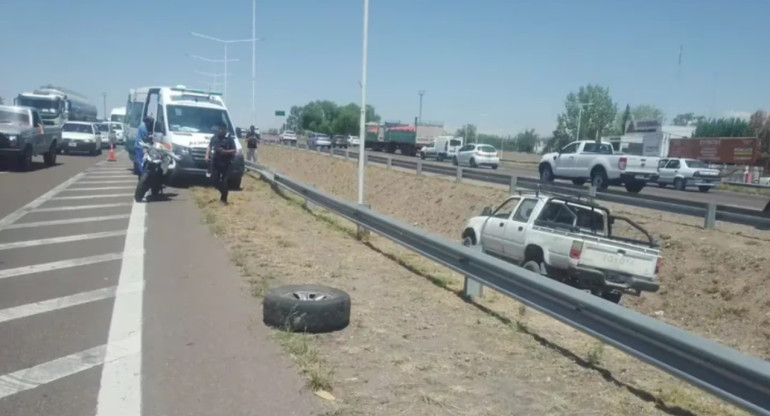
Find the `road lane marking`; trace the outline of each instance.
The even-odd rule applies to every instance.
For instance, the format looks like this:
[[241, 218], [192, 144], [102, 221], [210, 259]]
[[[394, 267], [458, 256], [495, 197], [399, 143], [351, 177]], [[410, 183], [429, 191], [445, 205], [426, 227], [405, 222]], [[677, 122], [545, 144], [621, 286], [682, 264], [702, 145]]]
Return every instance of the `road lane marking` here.
[[87, 179], [95, 179], [93, 180], [99, 179], [99, 180], [103, 179], [124, 178], [132, 177], [136, 178], [137, 176], [138, 175], [132, 173], [126, 174], [120, 174], [102, 175], [98, 175], [94, 176], [87, 173], [86, 174]]
[[104, 184], [123, 183], [131, 183], [131, 182], [135, 183], [138, 181], [135, 179], [127, 179], [125, 180], [121, 180], [93, 181], [80, 181], [76, 183], [79, 184]]
[[111, 170], [103, 169], [98, 170], [90, 170], [86, 171], [87, 174], [92, 175], [120, 175], [118, 174], [127, 175], [135, 175], [130, 169], [109, 169]]
[[68, 268], [77, 267], [105, 262], [118, 260], [123, 257], [123, 253], [110, 253], [100, 255], [71, 259], [14, 268], [0, 270], [0, 279], [45, 272]]
[[105, 190], [128, 189], [133, 189], [136, 187], [134, 186], [111, 186], [109, 187], [94, 187], [74, 188], [70, 188], [62, 190], [62, 192], [69, 192], [86, 191]]
[[132, 197], [135, 195], [132, 193], [125, 193], [121, 194], [96, 194], [90, 195], [68, 196], [61, 197], [59, 196], [51, 198], [51, 200], [77, 200], [99, 198], [105, 198], [128, 197]]
[[111, 203], [109, 204], [78, 205], [70, 206], [50, 207], [38, 208], [32, 211], [36, 213], [41, 212], [71, 211], [76, 210], [95, 209], [112, 208], [117, 207], [130, 206], [132, 203]]
[[43, 245], [64, 243], [71, 242], [122, 236], [126, 234], [126, 230], [118, 230], [116, 231], [110, 231], [86, 234], [82, 234], [60, 237], [48, 238], [7, 243], [0, 243], [0, 250], [4, 250], [31, 247]]
[[[19, 370], [15, 372], [0, 376], [0, 399], [53, 382], [62, 378], [79, 373], [102, 364], [109, 364], [106, 358], [106, 351], [109, 349], [115, 352], [110, 359], [119, 360], [128, 356], [136, 355], [141, 347], [140, 338], [138, 343], [136, 337], [131, 337], [115, 343], [98, 346], [25, 369]], [[115, 414], [130, 414], [117, 412]], [[138, 412], [133, 414], [138, 415]]]
[[130, 218], [128, 214], [121, 214], [117, 215], [100, 216], [68, 219], [45, 221], [31, 222], [17, 223], [4, 228], [6, 229], [10, 229], [33, 228], [41, 226], [66, 225], [71, 224], [105, 221]]
[[0, 310], [0, 323], [67, 308], [97, 301], [111, 298], [115, 296], [116, 286], [113, 286], [76, 294], [18, 306]]
[[[142, 340], [142, 324], [143, 290], [133, 292], [123, 289], [144, 285], [144, 246], [146, 215], [146, 204], [134, 203], [128, 225], [118, 284], [118, 292], [115, 298], [110, 325], [107, 350], [105, 356], [106, 362], [102, 369], [97, 405], [96, 416], [128, 415], [135, 416], [141, 415], [142, 403], [141, 380], [142, 360], [141, 348]], [[134, 344], [122, 345], [115, 340], [129, 339], [130, 336], [134, 339]]]
[[32, 210], [46, 202], [58, 193], [67, 188], [79, 180], [84, 176], [84, 173], [79, 173], [32, 201], [10, 214], [0, 220], [0, 230], [8, 228], [8, 226], [12, 224]]

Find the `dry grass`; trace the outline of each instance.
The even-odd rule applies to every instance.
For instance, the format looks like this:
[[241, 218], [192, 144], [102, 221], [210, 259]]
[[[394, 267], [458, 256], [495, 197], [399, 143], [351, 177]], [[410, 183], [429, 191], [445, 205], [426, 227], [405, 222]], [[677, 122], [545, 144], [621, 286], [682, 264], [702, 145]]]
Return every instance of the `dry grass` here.
[[321, 357], [319, 350], [309, 340], [310, 335], [279, 330], [275, 330], [274, 334], [279, 343], [298, 365], [301, 371], [306, 377], [308, 381], [308, 386], [314, 391], [323, 390], [328, 391], [332, 391], [332, 386], [333, 372]]
[[719, 186], [719, 188], [717, 189], [733, 192], [752, 195], [763, 195], [770, 196], [770, 189], [755, 188], [749, 187], [737, 186], [729, 184], [724, 183]]

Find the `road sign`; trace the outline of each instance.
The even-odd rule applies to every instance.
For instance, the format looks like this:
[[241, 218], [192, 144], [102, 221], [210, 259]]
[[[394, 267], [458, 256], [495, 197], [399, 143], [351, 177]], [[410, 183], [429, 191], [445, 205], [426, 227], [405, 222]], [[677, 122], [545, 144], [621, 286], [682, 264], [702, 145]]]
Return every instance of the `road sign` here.
[[277, 110], [275, 112], [275, 116], [285, 116], [285, 111]]

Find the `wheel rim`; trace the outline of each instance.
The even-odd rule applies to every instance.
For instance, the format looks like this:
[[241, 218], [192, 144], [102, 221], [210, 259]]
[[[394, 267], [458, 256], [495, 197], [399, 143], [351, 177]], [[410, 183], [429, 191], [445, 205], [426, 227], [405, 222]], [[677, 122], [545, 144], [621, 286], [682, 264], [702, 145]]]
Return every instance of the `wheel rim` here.
[[551, 175], [550, 169], [548, 168], [544, 168], [541, 174], [541, 180], [546, 181], [550, 181]]
[[600, 188], [598, 187], [602, 187], [603, 183], [604, 182], [602, 177], [600, 176], [602, 175], [596, 175], [593, 179], [593, 183], [595, 187]]
[[469, 247], [473, 245], [473, 242], [471, 237], [465, 237], [463, 240], [462, 244], [467, 247]]
[[302, 301], [319, 301], [327, 299], [331, 297], [329, 294], [313, 291], [295, 291], [288, 294], [287, 296], [292, 297], [295, 299]]

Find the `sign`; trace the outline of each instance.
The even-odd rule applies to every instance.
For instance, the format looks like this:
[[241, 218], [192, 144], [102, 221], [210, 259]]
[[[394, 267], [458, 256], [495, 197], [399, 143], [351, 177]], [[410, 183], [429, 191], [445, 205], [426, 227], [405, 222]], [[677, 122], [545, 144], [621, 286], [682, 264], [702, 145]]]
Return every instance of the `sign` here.
[[285, 111], [280, 110], [276, 110], [275, 112], [275, 116], [285, 116]]

